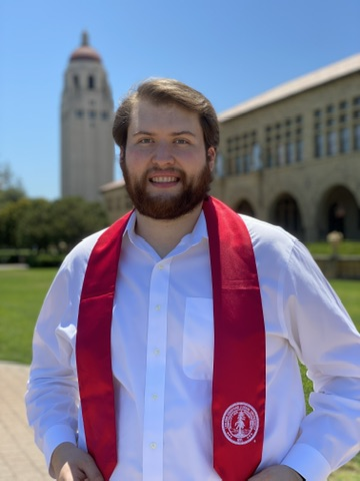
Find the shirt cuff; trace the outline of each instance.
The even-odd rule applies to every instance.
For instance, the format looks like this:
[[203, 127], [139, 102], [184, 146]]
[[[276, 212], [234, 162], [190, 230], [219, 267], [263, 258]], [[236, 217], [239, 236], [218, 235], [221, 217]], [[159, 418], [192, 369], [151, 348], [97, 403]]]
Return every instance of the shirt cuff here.
[[43, 452], [45, 457], [46, 463], [50, 473], [50, 467], [51, 457], [56, 447], [65, 442], [71, 443], [75, 445], [77, 444], [77, 439], [76, 434], [69, 426], [65, 425], [55, 425], [48, 430], [45, 434], [44, 439], [44, 443]]
[[296, 471], [307, 480], [326, 481], [331, 472], [331, 467], [326, 459], [316, 450], [310, 446], [302, 443], [295, 444], [280, 464], [288, 466]]

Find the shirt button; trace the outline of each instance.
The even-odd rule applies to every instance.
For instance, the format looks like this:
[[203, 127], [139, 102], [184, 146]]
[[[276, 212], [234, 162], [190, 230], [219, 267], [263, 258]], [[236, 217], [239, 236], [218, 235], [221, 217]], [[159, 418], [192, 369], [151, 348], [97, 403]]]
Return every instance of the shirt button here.
[[152, 450], [155, 450], [157, 448], [157, 444], [155, 442], [151, 442], [150, 445], [149, 445]]
[[155, 348], [153, 352], [155, 356], [158, 356], [160, 353], [160, 349], [156, 348]]
[[160, 306], [159, 304], [155, 306], [155, 310], [158, 311], [162, 310], [161, 309], [161, 304]]
[[152, 398], [154, 401], [158, 399], [158, 395], [157, 394], [153, 394], [152, 397]]
[[164, 268], [164, 267], [161, 263], [158, 267], [159, 270], [163, 270]]

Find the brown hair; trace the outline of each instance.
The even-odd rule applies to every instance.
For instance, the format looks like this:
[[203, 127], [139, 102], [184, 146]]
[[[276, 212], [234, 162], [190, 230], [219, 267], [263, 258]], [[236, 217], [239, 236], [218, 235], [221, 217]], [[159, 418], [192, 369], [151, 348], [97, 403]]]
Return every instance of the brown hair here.
[[176, 104], [192, 112], [198, 113], [200, 122], [203, 132], [206, 151], [210, 147], [217, 148], [219, 141], [219, 126], [216, 113], [211, 103], [204, 95], [188, 86], [176, 80], [163, 78], [157, 79], [150, 79], [143, 82], [122, 101], [116, 112], [112, 131], [114, 140], [118, 146], [125, 150], [126, 146], [128, 129], [130, 122], [132, 109], [135, 103], [141, 99], [145, 99], [157, 104]]

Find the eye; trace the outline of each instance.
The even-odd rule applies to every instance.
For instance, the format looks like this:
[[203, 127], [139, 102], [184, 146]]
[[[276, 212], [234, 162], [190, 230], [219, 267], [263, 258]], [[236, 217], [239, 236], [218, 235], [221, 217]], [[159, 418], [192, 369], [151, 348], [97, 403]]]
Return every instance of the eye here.
[[148, 144], [153, 142], [154, 141], [150, 138], [143, 138], [139, 140], [138, 143], [141, 144]]
[[180, 138], [182, 139], [175, 139], [175, 143], [178, 144], [182, 145], [189, 144], [189, 141], [186, 139]]

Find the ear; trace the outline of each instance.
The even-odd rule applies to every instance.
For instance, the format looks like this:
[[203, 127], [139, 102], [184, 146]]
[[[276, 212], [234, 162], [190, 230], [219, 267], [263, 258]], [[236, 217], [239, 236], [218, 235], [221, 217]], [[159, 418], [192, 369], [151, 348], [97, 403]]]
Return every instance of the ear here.
[[124, 147], [120, 147], [120, 158], [119, 156], [120, 162], [120, 166], [122, 166], [122, 165], [125, 161], [125, 149]]
[[216, 148], [211, 146], [211, 147], [208, 148], [207, 153], [207, 158], [208, 164], [210, 168], [210, 171], [214, 171], [213, 170], [215, 166], [216, 152]]

